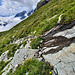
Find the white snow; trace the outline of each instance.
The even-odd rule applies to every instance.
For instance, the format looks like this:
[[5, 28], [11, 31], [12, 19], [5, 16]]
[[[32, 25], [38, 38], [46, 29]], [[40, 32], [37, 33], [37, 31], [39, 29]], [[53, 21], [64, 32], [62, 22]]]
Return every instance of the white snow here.
[[[8, 17], [0, 17], [0, 25], [1, 23], [0, 28], [0, 32], [6, 31], [10, 29], [20, 22], [28, 17], [27, 13], [28, 15], [28, 12], [23, 15], [26, 16], [24, 19], [21, 19], [21, 17], [15, 17], [15, 15]], [[7, 23], [7, 25], [5, 26], [2, 25], [4, 24]], [[32, 14], [32, 13], [31, 12], [31, 14]]]
[[[17, 24], [23, 20], [20, 20], [20, 17], [15, 18], [14, 16], [9, 16], [11, 17], [0, 17], [0, 24], [2, 24], [0, 27], [0, 32], [5, 31], [10, 29]], [[9, 23], [5, 26], [3, 26], [4, 22], [5, 22]]]

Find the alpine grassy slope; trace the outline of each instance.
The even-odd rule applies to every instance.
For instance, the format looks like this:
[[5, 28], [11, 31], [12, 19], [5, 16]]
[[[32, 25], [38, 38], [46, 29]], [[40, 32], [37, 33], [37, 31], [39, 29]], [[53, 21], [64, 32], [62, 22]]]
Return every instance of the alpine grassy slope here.
[[[47, 31], [51, 29], [55, 26], [58, 25], [59, 16], [62, 14], [60, 23], [59, 24], [69, 23], [70, 22], [75, 20], [75, 0], [53, 0], [51, 1], [47, 4], [43, 6], [37, 10], [30, 16], [26, 19], [21, 22], [8, 31], [2, 32], [0, 34], [0, 55], [4, 52], [8, 50], [9, 50], [8, 56], [11, 57], [13, 56], [16, 50], [20, 48], [21, 44], [26, 44], [26, 43], [24, 40], [22, 43], [18, 44], [14, 44], [12, 43], [14, 39], [18, 40], [19, 39], [26, 37], [29, 35], [38, 36], [42, 35]], [[38, 48], [35, 46], [38, 46], [40, 42], [39, 43], [40, 39], [34, 39], [31, 43], [31, 47], [34, 48]], [[10, 43], [11, 41], [11, 45]], [[16, 75], [16, 73], [14, 74]]]
[[[65, 22], [69, 22], [73, 20], [74, 20], [75, 16], [74, 14], [75, 10], [74, 9], [75, 1], [73, 0], [59, 0], [55, 1], [57, 0], [53, 0], [47, 4], [36, 11], [30, 16], [25, 20], [21, 22], [15, 26], [10, 30], [5, 32], [1, 32], [0, 35], [0, 47], [1, 45], [0, 50], [1, 50], [1, 47], [2, 49], [2, 45], [3, 47], [4, 48], [5, 48], [7, 44], [8, 46], [11, 40], [12, 42], [14, 36], [16, 39], [26, 37], [24, 36], [33, 35], [41, 35], [45, 32], [49, 30], [53, 27], [58, 24], [57, 22], [59, 18], [60, 15], [63, 14], [61, 18], [61, 23], [60, 21], [61, 24]], [[54, 18], [49, 20], [48, 19], [54, 16], [55, 15], [58, 15]], [[3, 49], [0, 52], [5, 52], [4, 51], [4, 49]], [[36, 31], [34, 34], [35, 29]]]

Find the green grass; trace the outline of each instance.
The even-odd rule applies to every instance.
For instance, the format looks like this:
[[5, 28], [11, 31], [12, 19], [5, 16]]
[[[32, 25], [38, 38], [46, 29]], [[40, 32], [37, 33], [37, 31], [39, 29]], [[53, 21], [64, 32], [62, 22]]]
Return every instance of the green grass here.
[[8, 55], [9, 57], [13, 57], [15, 52], [17, 49], [17, 44], [11, 44], [9, 45], [5, 48], [9, 50]]
[[29, 59], [25, 61], [24, 64], [17, 68], [17, 70], [12, 74], [10, 73], [13, 71], [10, 71], [7, 75], [25, 75], [25, 73], [29, 72], [29, 75], [53, 75], [48, 73], [51, 72], [51, 66], [50, 65], [40, 61], [38, 61], [34, 59]]
[[23, 43], [23, 46], [24, 48], [27, 43], [25, 40]]
[[24, 48], [27, 43], [25, 40], [24, 42], [20, 43], [17, 47], [17, 49], [20, 49], [20, 47], [22, 44]]
[[[30, 16], [26, 19], [21, 22], [8, 31], [2, 32], [0, 32], [0, 45], [3, 46], [1, 45], [5, 46], [11, 44], [9, 43], [13, 41], [13, 35], [16, 39], [21, 38], [22, 38], [29, 35], [35, 35], [33, 36], [38, 35], [36, 36], [44, 34], [45, 32], [49, 30], [56, 25], [57, 25], [57, 21], [58, 21], [60, 15], [63, 14], [61, 22], [62, 23], [71, 21], [75, 19], [75, 13], [74, 15], [75, 11], [75, 8], [74, 10], [75, 6], [75, 0], [53, 0], [51, 1], [47, 4], [43, 6], [37, 10]], [[5, 47], [4, 48], [0, 48], [0, 54], [4, 52], [6, 50]], [[52, 17], [52, 16], [56, 15], [58, 15], [56, 17], [50, 20], [46, 20]], [[34, 34], [35, 29], [36, 31]], [[17, 33], [16, 31], [17, 29]]]
[[39, 45], [41, 40], [43, 40], [40, 36], [32, 40], [31, 44], [30, 44], [32, 49], [37, 49], [37, 48]]
[[3, 68], [11, 61], [6, 62], [2, 61], [0, 61], [0, 75], [2, 74], [2, 72]]
[[[19, 39], [29, 35], [32, 35], [37, 36], [42, 35], [47, 31], [49, 30], [56, 25], [60, 15], [63, 14], [62, 18], [61, 16], [61, 21], [60, 25], [61, 24], [65, 22], [68, 23], [66, 22], [70, 23], [68, 22], [75, 20], [75, 0], [53, 0], [51, 1], [47, 4], [43, 6], [37, 10], [30, 16], [29, 17], [18, 24], [11, 29], [7, 31], [3, 32], [0, 32], [0, 55], [4, 52], [8, 50], [9, 50], [8, 56], [12, 57], [17, 49], [19, 49], [22, 44], [23, 44], [24, 47], [26, 44], [26, 42], [21, 43], [20, 45], [14, 44], [10, 44], [10, 42], [12, 42], [14, 38], [13, 39], [13, 35], [16, 39], [20, 38]], [[16, 72], [15, 71], [14, 75], [21, 75], [22, 72], [22, 75], [23, 75], [23, 71], [24, 73], [24, 74], [28, 71], [29, 71], [31, 75], [37, 74], [36, 75], [38, 74], [36, 73], [41, 73], [39, 74], [38, 75], [42, 74], [40, 75], [43, 75], [42, 71], [40, 72], [38, 68], [41, 66], [41, 71], [42, 69], [42, 62], [34, 61], [35, 62], [37, 63], [32, 64], [33, 60], [31, 61], [30, 62], [28, 61], [26, 62], [29, 62], [29, 63], [24, 63], [27, 65], [25, 66], [24, 64], [23, 66], [18, 68]], [[40, 43], [41, 39], [39, 37], [37, 38], [32, 40], [31, 45], [32, 48], [34, 49], [38, 47]], [[50, 18], [54, 16], [54, 15], [58, 15], [56, 17], [50, 20], [47, 20]], [[27, 67], [28, 65], [29, 67], [27, 70]], [[43, 73], [46, 75], [46, 72]], [[35, 29], [36, 31], [34, 34]], [[2, 63], [0, 63], [0, 64], [4, 64]], [[30, 65], [28, 64], [30, 63], [31, 64]], [[20, 70], [20, 74], [19, 72]]]
[[9, 44], [7, 45], [0, 45], [0, 55], [4, 52], [8, 50], [9, 50], [8, 55], [10, 57], [12, 57], [17, 49], [17, 44]]

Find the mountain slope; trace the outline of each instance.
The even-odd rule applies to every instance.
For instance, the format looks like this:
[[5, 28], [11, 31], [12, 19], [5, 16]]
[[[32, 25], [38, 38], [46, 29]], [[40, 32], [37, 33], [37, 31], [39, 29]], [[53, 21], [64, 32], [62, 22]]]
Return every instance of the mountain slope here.
[[[62, 18], [61, 22], [62, 20], [61, 24], [62, 23], [66, 21], [68, 21], [74, 19], [74, 4], [75, 4], [74, 0], [70, 1], [70, 0], [69, 1], [65, 0], [67, 1], [61, 0], [62, 1], [57, 0], [55, 3], [55, 0], [52, 0], [52, 1], [38, 10], [32, 15], [24, 21], [23, 21], [16, 26], [15, 25], [14, 30], [13, 29], [13, 27], [10, 31], [7, 32], [11, 35], [11, 31], [12, 33], [15, 37], [21, 37], [27, 35], [25, 34], [30, 34], [30, 32], [32, 32], [36, 30], [37, 32], [37, 27], [35, 26], [38, 26], [38, 30], [39, 30], [37, 33], [37, 34], [41, 33], [42, 34], [45, 30], [46, 32], [46, 29], [48, 26], [55, 25], [58, 23], [57, 22], [59, 15], [61, 15], [63, 12], [64, 16], [63, 14]], [[51, 20], [48, 21], [47, 19], [51, 18], [52, 16], [56, 15], [57, 15], [57, 17], [50, 21]], [[13, 31], [15, 30], [19, 31], [18, 32], [18, 35], [16, 32], [15, 35]], [[41, 31], [40, 32], [40, 26], [42, 26], [43, 24], [43, 27]], [[56, 22], [56, 24], [53, 23], [53, 21]], [[52, 27], [47, 28], [49, 29]], [[33, 28], [34, 25], [34, 30]], [[46, 27], [45, 26], [46, 23]]]
[[[33, 13], [35, 14], [33, 14], [25, 20], [21, 22], [15, 26], [10, 30], [5, 32], [0, 33], [0, 44], [1, 44], [6, 40], [7, 41], [8, 39], [9, 43], [12, 39], [13, 41], [13, 37], [17, 39], [20, 38], [24, 37], [28, 35], [37, 35], [42, 34], [46, 31], [50, 29], [54, 26], [58, 24], [57, 22], [59, 18], [60, 15], [63, 14], [61, 18], [60, 24], [61, 23], [63, 23], [67, 21], [68, 22], [72, 20], [74, 20], [75, 16], [74, 14], [75, 10], [74, 9], [75, 1], [73, 0], [68, 0], [70, 1], [66, 0], [67, 1], [63, 0], [59, 1], [60, 0], [55, 1], [57, 0], [53, 0], [46, 5], [42, 7], [35, 12]], [[54, 15], [57, 15], [55, 18], [49, 19], [54, 16]], [[33, 32], [36, 30], [36, 33]]]
[[[75, 16], [74, 14], [75, 10], [74, 9], [75, 1], [73, 0], [68, 0], [70, 1], [66, 0], [67, 1], [63, 0], [59, 1], [60, 0], [55, 1], [57, 0], [53, 0], [47, 4], [36, 11], [36, 12], [26, 19], [18, 24], [8, 31], [0, 33], [0, 44], [3, 44], [5, 41], [5, 39], [7, 44], [8, 42], [12, 41], [15, 37], [16, 39], [24, 37], [28, 35], [37, 35], [42, 34], [47, 31], [59, 23], [57, 23], [59, 19], [59, 17], [62, 13], [63, 15], [61, 17], [61, 19], [60, 24], [66, 22], [66, 23], [72, 20], [74, 20]], [[50, 17], [53, 17], [54, 16], [56, 17], [52, 18]], [[36, 31], [35, 33], [33, 32]], [[54, 15], [58, 15], [56, 16]]]
[[[72, 46], [71, 44], [74, 43], [75, 37], [73, 33], [74, 33], [75, 19], [75, 13], [74, 15], [75, 11], [74, 9], [75, 7], [75, 0], [53, 0], [51, 1], [47, 4], [37, 10], [29, 17], [18, 24], [8, 31], [0, 33], [0, 55], [4, 52], [8, 50], [9, 50], [8, 56], [10, 57], [13, 56], [17, 49], [22, 47], [18, 47], [22, 45], [26, 42], [22, 40], [24, 39], [24, 40], [29, 37], [34, 37], [34, 36], [37, 38], [33, 38], [31, 39], [32, 41], [31, 46], [34, 46], [34, 48], [37, 48], [39, 46], [40, 42], [43, 39], [39, 40], [41, 39], [37, 36], [41, 36], [44, 35], [43, 38], [44, 42], [42, 43], [40, 48], [42, 48], [41, 52], [40, 52], [36, 55], [40, 54], [38, 55], [42, 56], [40, 55], [41, 53], [46, 61], [46, 58], [48, 62], [48, 53], [50, 52], [52, 53], [56, 53], [56, 56], [57, 55], [61, 53], [58, 53], [59, 51], [62, 52], [65, 48], [64, 52], [66, 50], [65, 47]], [[55, 67], [59, 69], [63, 67], [63, 66], [59, 68], [58, 66], [64, 62], [67, 62], [65, 61], [64, 60], [64, 56], [63, 58], [63, 62], [59, 61], [57, 61], [55, 60], [57, 59], [52, 60], [49, 58], [52, 62], [52, 64], [53, 66], [53, 62], [54, 61], [55, 63], [55, 61], [58, 62], [55, 64], [60, 63]], [[49, 55], [50, 56], [52, 55], [52, 58], [55, 54], [51, 54], [50, 54]], [[45, 49], [46, 47], [51, 47], [46, 49]], [[73, 57], [74, 57], [73, 53], [75, 52], [72, 52]], [[59, 55], [57, 58], [58, 59], [59, 59]], [[65, 31], [65, 35], [64, 33]], [[32, 36], [30, 36], [31, 34]], [[36, 45], [37, 47], [35, 47]], [[61, 51], [59, 50], [63, 50]], [[65, 75], [64, 73], [63, 75]], [[52, 51], [49, 51], [50, 50]], [[74, 67], [74, 64], [73, 65]]]

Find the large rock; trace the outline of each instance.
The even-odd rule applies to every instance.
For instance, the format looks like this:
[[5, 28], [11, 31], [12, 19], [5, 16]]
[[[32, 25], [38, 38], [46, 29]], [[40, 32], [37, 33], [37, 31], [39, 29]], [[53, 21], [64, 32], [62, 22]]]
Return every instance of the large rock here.
[[59, 36], [63, 36], [69, 39], [73, 37], [75, 37], [75, 25], [73, 28], [69, 29], [68, 29], [64, 31], [59, 32], [52, 36], [56, 37]]
[[[7, 66], [8, 66], [8, 65], [5, 67], [3, 71], [6, 71], [2, 73], [2, 75], [6, 75], [9, 72], [11, 68], [13, 72], [16, 70], [17, 67], [18, 67], [18, 65], [23, 64], [26, 59], [31, 59], [32, 57], [34, 57], [34, 54], [38, 51], [37, 49], [26, 49], [27, 48], [19, 49], [15, 52], [14, 56], [11, 62], [9, 63], [9, 69], [7, 69], [8, 67]], [[6, 68], [7, 67], [7, 68]]]
[[43, 35], [44, 42], [43, 40], [43, 42], [40, 46], [42, 54], [42, 56], [46, 63], [47, 62], [48, 62], [54, 66], [53, 74], [56, 75], [75, 75], [75, 21], [72, 21], [68, 23], [64, 22], [66, 23], [60, 25], [60, 24], [54, 27]]
[[43, 57], [45, 60], [45, 61], [49, 62], [57, 69], [58, 73], [58, 75], [75, 75], [75, 43], [72, 43], [69, 47], [65, 47], [60, 51], [56, 53], [53, 54], [43, 55]]

